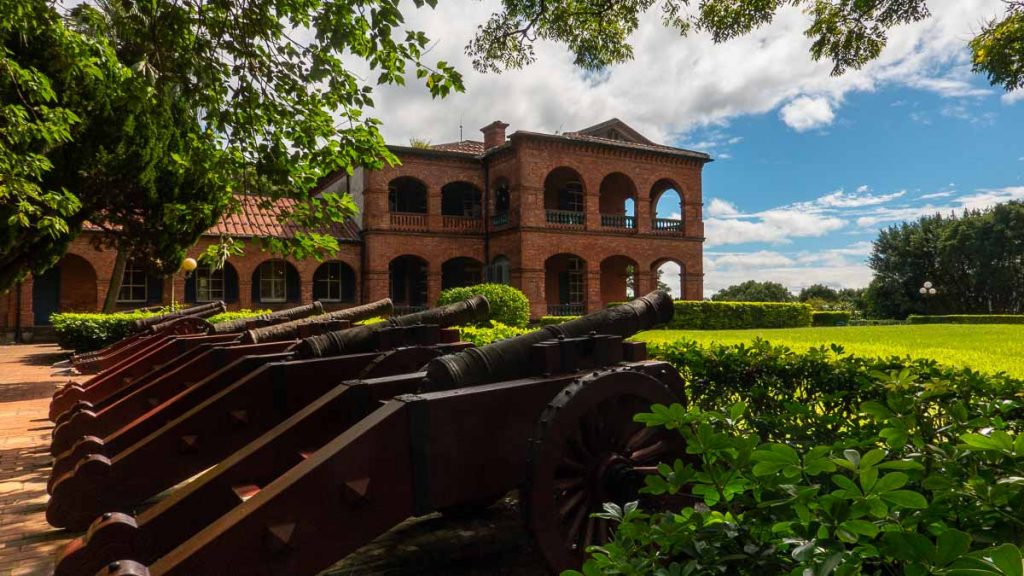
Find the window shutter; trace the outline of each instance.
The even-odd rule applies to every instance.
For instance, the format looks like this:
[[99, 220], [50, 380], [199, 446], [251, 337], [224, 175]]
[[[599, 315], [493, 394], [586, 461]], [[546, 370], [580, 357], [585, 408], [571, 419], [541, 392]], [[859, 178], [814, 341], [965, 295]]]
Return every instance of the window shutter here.
[[351, 302], [355, 300], [355, 275], [353, 269], [346, 264], [342, 263], [340, 266], [341, 272], [340, 276], [341, 280], [341, 300], [347, 302]]
[[238, 301], [239, 297], [239, 281], [237, 271], [229, 264], [225, 264], [224, 269], [224, 298], [226, 303], [234, 303]]
[[288, 264], [286, 266], [286, 290], [287, 300], [290, 302], [299, 302], [301, 299], [301, 288], [300, 279], [297, 271], [292, 265]]
[[188, 275], [185, 281], [184, 290], [184, 301], [187, 303], [195, 303], [197, 300], [196, 286], [197, 284], [195, 272]]
[[261, 302], [260, 295], [260, 269], [258, 266], [252, 275], [251, 292], [251, 302], [256, 303]]
[[153, 276], [147, 276], [147, 304], [158, 304], [162, 302], [162, 298], [164, 279]]

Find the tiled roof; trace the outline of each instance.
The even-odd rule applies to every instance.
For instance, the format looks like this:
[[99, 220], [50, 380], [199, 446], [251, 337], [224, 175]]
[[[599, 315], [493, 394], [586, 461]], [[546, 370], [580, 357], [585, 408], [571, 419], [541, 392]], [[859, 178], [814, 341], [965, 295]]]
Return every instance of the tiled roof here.
[[480, 155], [484, 153], [484, 143], [479, 141], [467, 140], [457, 142], [445, 143], [430, 146], [432, 149], [451, 152], [457, 152], [476, 155]]
[[[205, 232], [206, 235], [225, 235], [237, 237], [269, 237], [292, 238], [300, 227], [282, 222], [279, 215], [297, 202], [293, 199], [279, 199], [268, 207], [261, 207], [258, 198], [253, 196], [239, 196], [241, 205], [237, 213], [225, 214], [219, 222]], [[319, 231], [344, 241], [359, 241], [359, 230], [355, 222], [350, 219], [343, 224], [335, 224], [328, 230]]]

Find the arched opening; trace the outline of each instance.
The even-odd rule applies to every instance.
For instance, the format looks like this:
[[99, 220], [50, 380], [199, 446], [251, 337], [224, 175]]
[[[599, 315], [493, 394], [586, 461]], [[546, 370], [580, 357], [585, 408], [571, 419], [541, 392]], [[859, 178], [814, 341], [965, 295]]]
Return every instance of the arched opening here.
[[683, 299], [684, 295], [683, 289], [685, 269], [678, 261], [667, 259], [663, 259], [655, 262], [652, 266], [651, 272], [655, 279], [657, 288], [669, 292], [675, 300]]
[[33, 325], [50, 325], [50, 315], [59, 312], [72, 312], [76, 311], [91, 312], [97, 310], [97, 277], [94, 267], [84, 258], [74, 254], [66, 254], [56, 265], [42, 274], [33, 277], [32, 294]]
[[425, 184], [412, 177], [399, 177], [390, 181], [388, 186], [389, 196], [389, 208], [391, 213], [404, 213], [427, 214], [427, 189]]
[[295, 266], [284, 260], [276, 259], [264, 261], [254, 272], [252, 278], [252, 302], [257, 303], [268, 303], [299, 302], [301, 298], [300, 278]]
[[447, 184], [441, 188], [442, 202], [442, 215], [469, 218], [478, 218], [482, 217], [481, 192], [477, 187], [467, 182], [458, 181]]
[[601, 226], [607, 228], [636, 229], [635, 214], [636, 189], [632, 180], [624, 174], [616, 172], [605, 177], [601, 183], [599, 197], [599, 208], [601, 215]]
[[339, 261], [330, 261], [322, 264], [315, 271], [313, 277], [313, 299], [325, 302], [353, 302], [355, 298], [355, 274], [353, 269], [346, 263]]
[[652, 208], [651, 212], [653, 220], [652, 229], [656, 232], [683, 234], [684, 230], [684, 209], [682, 192], [678, 185], [668, 179], [661, 179], [652, 187], [651, 194]]
[[606, 258], [601, 263], [601, 297], [604, 304], [629, 300], [637, 296], [638, 284], [638, 267], [634, 260], [625, 256], [618, 255]]
[[586, 261], [574, 254], [559, 254], [548, 258], [545, 262], [545, 293], [548, 315], [566, 316], [571, 315], [579, 315], [586, 312]]
[[427, 262], [418, 256], [406, 255], [393, 259], [389, 264], [389, 289], [390, 297], [397, 311], [421, 310], [427, 307]]
[[544, 181], [544, 205], [546, 212], [546, 219], [548, 224], [558, 226], [580, 227], [585, 224], [585, 192], [580, 174], [569, 167], [560, 167], [550, 172]]
[[492, 221], [493, 226], [501, 226], [508, 225], [510, 221], [511, 200], [510, 193], [510, 186], [507, 179], [503, 178], [499, 178], [492, 187], [494, 202]]
[[225, 262], [222, 268], [215, 269], [210, 265], [205, 263], [200, 265], [196, 270], [189, 274], [185, 281], [185, 301], [189, 303], [222, 301], [229, 303], [238, 302], [239, 283], [237, 271], [231, 263]]
[[490, 268], [489, 282], [508, 285], [511, 284], [511, 263], [509, 259], [503, 255], [495, 257], [492, 261]]
[[465, 286], [470, 286], [481, 283], [482, 279], [482, 264], [477, 260], [467, 257], [456, 257], [447, 261], [442, 264], [442, 290], [450, 288]]
[[124, 304], [131, 308], [146, 304], [153, 304], [162, 302], [163, 279], [148, 274], [142, 261], [130, 257], [126, 263], [122, 279], [121, 287], [116, 300], [118, 304]]

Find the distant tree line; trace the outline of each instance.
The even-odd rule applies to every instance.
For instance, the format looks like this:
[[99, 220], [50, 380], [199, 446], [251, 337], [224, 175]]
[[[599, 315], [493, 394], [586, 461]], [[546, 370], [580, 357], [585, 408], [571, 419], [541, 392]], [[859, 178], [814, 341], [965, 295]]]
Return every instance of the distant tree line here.
[[814, 284], [803, 288], [796, 296], [785, 286], [777, 282], [749, 280], [723, 289], [714, 294], [711, 299], [715, 301], [750, 302], [801, 302], [809, 304], [816, 310], [843, 310], [862, 314], [865, 312], [864, 289], [854, 289], [848, 288], [836, 289], [823, 284]]
[[[955, 314], [1014, 314], [1024, 312], [1024, 203], [1016, 201], [997, 205], [991, 209], [966, 211], [962, 214], [925, 216], [914, 222], [902, 223], [881, 231], [868, 262], [875, 275], [865, 294], [868, 312], [873, 316], [885, 318], [904, 318], [910, 314], [932, 313]], [[925, 281], [933, 283], [935, 295], [921, 295], [920, 290]]]

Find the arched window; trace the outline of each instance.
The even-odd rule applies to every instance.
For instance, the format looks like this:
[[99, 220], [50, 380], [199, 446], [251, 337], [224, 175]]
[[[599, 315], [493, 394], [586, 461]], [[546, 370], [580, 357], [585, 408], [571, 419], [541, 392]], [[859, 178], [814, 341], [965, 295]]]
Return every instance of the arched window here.
[[354, 300], [355, 288], [355, 274], [351, 267], [342, 262], [333, 261], [325, 263], [319, 266], [313, 275], [313, 299], [328, 302], [350, 302]]
[[544, 205], [548, 223], [561, 226], [583, 226], [585, 222], [585, 200], [584, 189], [581, 176], [575, 170], [565, 167], [554, 169], [546, 178], [544, 185]]
[[399, 177], [389, 182], [389, 207], [391, 212], [404, 213], [427, 213], [427, 190], [425, 185], [420, 181], [410, 177]]
[[234, 302], [238, 300], [238, 273], [230, 263], [225, 262], [221, 268], [215, 270], [208, 264], [202, 264], [192, 273], [187, 276], [185, 282], [185, 301], [190, 303], [215, 301]]
[[148, 290], [148, 280], [146, 272], [142, 266], [134, 259], [129, 259], [126, 264], [122, 278], [122, 282], [118, 296], [117, 301], [125, 303], [140, 303], [147, 302]]
[[510, 285], [510, 260], [504, 256], [497, 256], [492, 262], [490, 269], [490, 276], [489, 281], [494, 283]]
[[472, 218], [480, 218], [482, 213], [480, 190], [471, 184], [459, 181], [447, 184], [441, 188], [442, 200], [442, 215], [449, 216], [458, 216]]
[[253, 274], [253, 301], [264, 303], [295, 302], [300, 301], [298, 272], [291, 264], [283, 260], [269, 260], [262, 263]]
[[480, 262], [472, 258], [466, 257], [458, 257], [445, 261], [442, 265], [442, 290], [456, 287], [471, 286], [480, 283], [482, 274], [482, 267]]
[[631, 179], [624, 174], [616, 172], [606, 176], [602, 181], [599, 192], [599, 208], [601, 215], [601, 226], [608, 228], [636, 229], [635, 208], [636, 188]]

